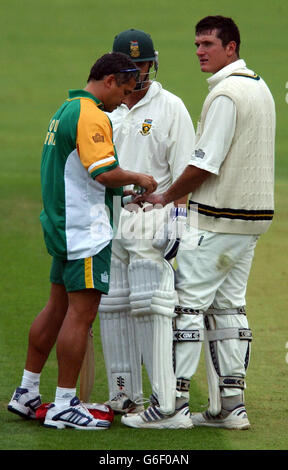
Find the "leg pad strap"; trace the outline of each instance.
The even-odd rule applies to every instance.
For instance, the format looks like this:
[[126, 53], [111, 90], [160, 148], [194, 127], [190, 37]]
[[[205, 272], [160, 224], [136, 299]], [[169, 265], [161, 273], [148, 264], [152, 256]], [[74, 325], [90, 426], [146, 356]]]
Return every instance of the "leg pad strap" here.
[[181, 378], [177, 378], [177, 380], [176, 387], [177, 391], [184, 392], [189, 392], [190, 384], [190, 380], [180, 377]]
[[175, 329], [177, 330], [173, 330], [173, 341], [176, 342], [188, 342], [186, 341], [193, 342], [204, 341], [204, 334], [203, 330], [183, 330]]
[[[177, 329], [177, 315], [174, 320], [173, 341], [176, 342], [193, 342], [204, 341], [204, 333], [203, 329]], [[179, 305], [176, 305], [175, 310], [175, 314], [180, 316], [183, 315], [198, 315], [203, 313], [203, 311], [194, 309], [187, 307], [183, 307]]]
[[250, 329], [246, 328], [223, 328], [225, 329], [209, 330], [207, 332], [207, 337], [209, 341], [227, 340], [231, 339], [235, 339], [252, 341], [252, 332]]
[[245, 389], [245, 382], [244, 378], [240, 377], [236, 377], [226, 376], [224, 377], [219, 377], [219, 386], [220, 388], [224, 387], [231, 388], [239, 388], [243, 390]]

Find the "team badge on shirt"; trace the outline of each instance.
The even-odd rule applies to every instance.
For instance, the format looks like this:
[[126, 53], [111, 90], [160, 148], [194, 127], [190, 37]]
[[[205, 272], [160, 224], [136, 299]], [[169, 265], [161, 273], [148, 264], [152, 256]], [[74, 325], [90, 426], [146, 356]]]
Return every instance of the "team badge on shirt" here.
[[100, 142], [104, 142], [104, 135], [100, 134], [101, 133], [97, 133], [93, 136], [92, 137], [93, 141], [96, 143]]
[[130, 41], [130, 56], [134, 58], [138, 58], [140, 55], [140, 53], [138, 41], [133, 40], [135, 41]]
[[140, 131], [143, 136], [149, 135], [150, 133], [151, 128], [152, 124], [152, 119], [145, 119], [143, 123], [142, 124], [142, 130]]

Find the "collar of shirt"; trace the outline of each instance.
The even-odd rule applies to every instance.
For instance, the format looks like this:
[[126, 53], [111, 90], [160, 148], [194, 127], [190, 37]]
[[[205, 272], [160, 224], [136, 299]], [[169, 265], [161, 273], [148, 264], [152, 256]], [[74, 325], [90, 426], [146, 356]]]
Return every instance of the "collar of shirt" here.
[[158, 93], [160, 93], [162, 86], [159, 82], [155, 81], [152, 81], [150, 86], [147, 92], [140, 101], [137, 102], [132, 108], [128, 109], [128, 108], [125, 104], [121, 104], [114, 112], [114, 113], [118, 111], [117, 110], [121, 112], [121, 108], [123, 111], [125, 110], [129, 112], [135, 110], [135, 109], [144, 105], [151, 101]]
[[152, 81], [150, 86], [147, 92], [144, 96], [135, 106], [145, 104], [150, 101], [161, 91], [162, 87], [162, 86], [159, 82], [155, 81]]
[[247, 69], [245, 61], [243, 59], [239, 59], [224, 67], [216, 73], [207, 79], [209, 91], [210, 91], [221, 81], [236, 71], [245, 71], [247, 74]]
[[79, 90], [69, 90], [69, 99], [75, 99], [83, 97], [88, 98], [93, 100], [99, 108], [103, 110], [104, 108], [104, 106], [102, 102], [96, 97], [90, 93], [85, 90], [81, 89]]

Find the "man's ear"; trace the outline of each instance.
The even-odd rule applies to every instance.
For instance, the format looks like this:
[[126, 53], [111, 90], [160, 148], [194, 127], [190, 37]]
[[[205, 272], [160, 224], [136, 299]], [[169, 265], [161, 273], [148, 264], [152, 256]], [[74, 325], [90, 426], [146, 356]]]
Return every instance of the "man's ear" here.
[[109, 74], [104, 77], [104, 83], [105, 87], [109, 88], [109, 89], [114, 85], [116, 81], [115, 76], [114, 74]]
[[227, 44], [226, 49], [227, 55], [230, 57], [235, 53], [236, 49], [237, 46], [235, 41], [231, 41]]

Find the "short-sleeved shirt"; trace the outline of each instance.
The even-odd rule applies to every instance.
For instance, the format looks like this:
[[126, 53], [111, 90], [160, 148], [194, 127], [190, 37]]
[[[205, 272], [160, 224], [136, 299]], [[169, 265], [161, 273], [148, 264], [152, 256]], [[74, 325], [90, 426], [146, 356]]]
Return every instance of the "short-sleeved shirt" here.
[[50, 121], [43, 148], [41, 167], [41, 176], [43, 207], [40, 217], [44, 233], [44, 237], [48, 252], [53, 256], [63, 259], [72, 260], [93, 256], [102, 250], [111, 241], [113, 234], [113, 196], [122, 196], [122, 188], [110, 189], [96, 181], [95, 177], [118, 166], [118, 160], [112, 137], [112, 126], [108, 116], [100, 109], [104, 106], [96, 97], [84, 90], [69, 90], [69, 97], [54, 115]]
[[217, 96], [214, 100], [208, 110], [202, 135], [197, 143], [196, 149], [191, 158], [189, 164], [205, 170], [211, 173], [218, 175], [222, 164], [230, 148], [234, 135], [236, 123], [236, 107], [234, 103], [229, 97], [223, 96]]
[[153, 175], [158, 184], [156, 192], [160, 193], [166, 191], [181, 174], [189, 163], [195, 146], [195, 133], [193, 123], [186, 107], [181, 99], [163, 88], [159, 82], [153, 81], [144, 97], [130, 109], [123, 103], [109, 115], [113, 125], [114, 140], [122, 168]]

